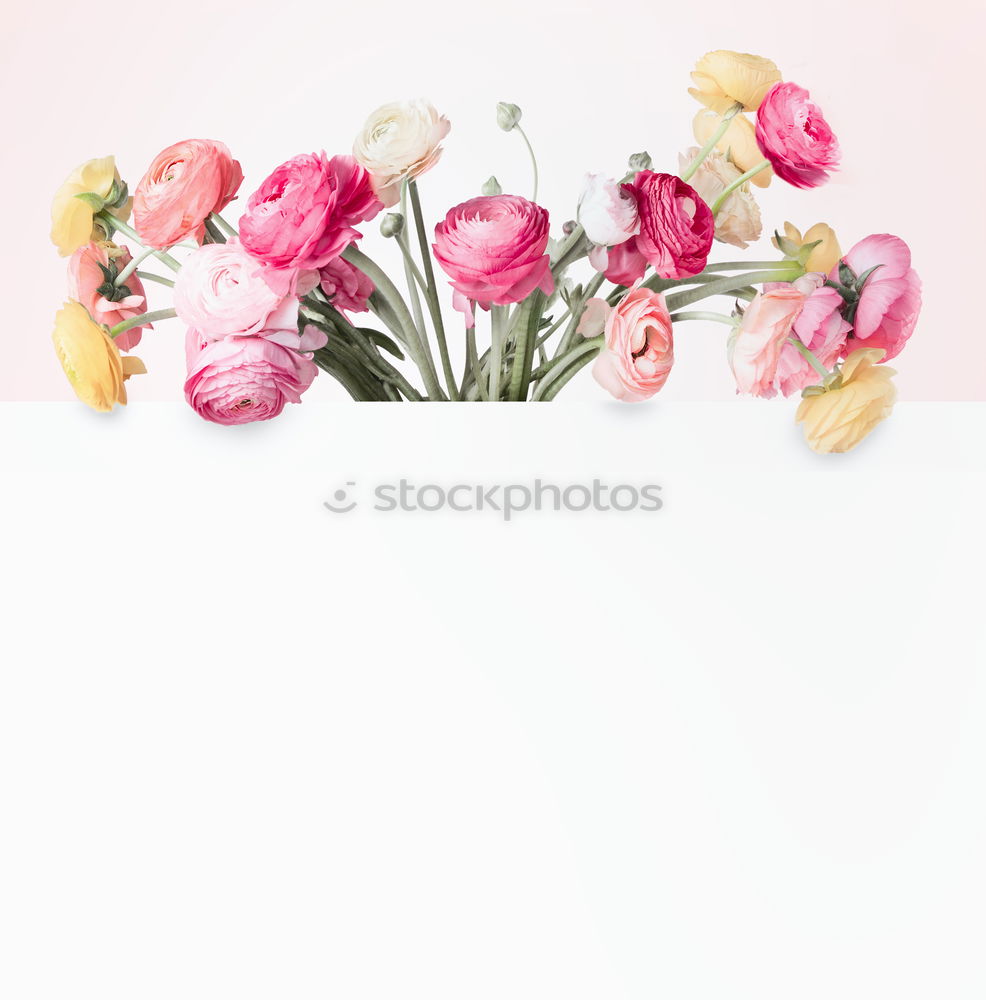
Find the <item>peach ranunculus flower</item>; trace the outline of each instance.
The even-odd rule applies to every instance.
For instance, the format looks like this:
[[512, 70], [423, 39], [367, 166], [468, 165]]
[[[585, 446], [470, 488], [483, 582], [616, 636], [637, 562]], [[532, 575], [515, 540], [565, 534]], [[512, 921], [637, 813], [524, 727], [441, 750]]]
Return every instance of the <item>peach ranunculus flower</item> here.
[[400, 200], [400, 187], [404, 178], [414, 179], [428, 171], [436, 164], [442, 153], [441, 143], [450, 131], [451, 123], [428, 102], [422, 99], [385, 104], [371, 113], [353, 145], [353, 156], [371, 175], [375, 192], [380, 201], [388, 208]]
[[146, 373], [146, 368], [139, 358], [122, 356], [117, 346], [106, 330], [95, 322], [81, 304], [69, 301], [56, 315], [53, 341], [57, 355], [68, 379], [80, 400], [97, 411], [108, 413], [116, 403], [126, 405], [127, 397], [124, 383], [131, 375]]
[[738, 392], [771, 399], [776, 393], [776, 376], [781, 353], [808, 298], [820, 286], [822, 275], [807, 275], [792, 283], [776, 283], [759, 293], [747, 307], [738, 326], [729, 337], [727, 348], [729, 363], [736, 380]]
[[89, 160], [77, 167], [56, 192], [51, 209], [51, 239], [62, 257], [68, 256], [94, 239], [103, 239], [107, 234], [94, 223], [94, 215], [104, 207], [124, 222], [129, 218], [131, 203], [116, 167], [114, 157], [110, 156]]
[[784, 236], [771, 238], [773, 245], [788, 256], [793, 258], [797, 256], [797, 250], [806, 245], [815, 242], [820, 243], [810, 253], [804, 264], [806, 271], [828, 274], [836, 267], [842, 255], [841, 249], [835, 231], [826, 223], [816, 223], [803, 234], [790, 222], [784, 222]]
[[[92, 318], [102, 325], [111, 327], [147, 312], [146, 293], [142, 282], [136, 273], [131, 273], [123, 285], [116, 285], [117, 275], [131, 263], [132, 258], [129, 250], [110, 241], [93, 242], [77, 249], [70, 259], [68, 269], [68, 291], [71, 298], [84, 306]], [[149, 323], [123, 332], [114, 341], [121, 351], [131, 351], [140, 342], [143, 330], [152, 328]]]
[[755, 111], [771, 87], [781, 80], [781, 73], [774, 62], [764, 57], [727, 50], [718, 50], [708, 53], [699, 60], [694, 71], [691, 75], [695, 85], [688, 93], [709, 107], [712, 99], [726, 99], [730, 103], [741, 103], [744, 111]]
[[[758, 165], [764, 158], [756, 139], [755, 127], [751, 121], [742, 114], [737, 114], [732, 120], [716, 147], [743, 173]], [[704, 146], [721, 125], [724, 113], [731, 107], [731, 102], [726, 99], [719, 98], [709, 100], [709, 106], [699, 111], [693, 119], [693, 133], [699, 146]], [[773, 170], [767, 166], [752, 177], [750, 182], [759, 187], [767, 187], [772, 182]]]
[[664, 386], [674, 363], [672, 322], [663, 295], [638, 285], [631, 289], [614, 308], [602, 299], [590, 299], [577, 329], [587, 339], [603, 333], [605, 345], [593, 365], [593, 377], [617, 399], [626, 402], [638, 402], [652, 397]]
[[855, 350], [826, 384], [805, 389], [796, 416], [796, 421], [802, 423], [807, 443], [815, 451], [821, 453], [846, 452], [854, 447], [891, 413], [896, 399], [896, 388], [892, 381], [895, 370], [879, 363], [885, 352], [877, 347]]
[[[762, 231], [761, 213], [747, 182], [731, 193], [724, 202], [715, 218], [715, 238], [720, 241], [744, 249], [760, 238]], [[719, 150], [714, 150], [705, 159], [688, 181], [705, 202], [711, 206], [723, 191], [740, 176], [740, 171]], [[679, 156], [680, 171], [684, 171], [695, 158], [700, 150], [696, 147], [692, 147]]]

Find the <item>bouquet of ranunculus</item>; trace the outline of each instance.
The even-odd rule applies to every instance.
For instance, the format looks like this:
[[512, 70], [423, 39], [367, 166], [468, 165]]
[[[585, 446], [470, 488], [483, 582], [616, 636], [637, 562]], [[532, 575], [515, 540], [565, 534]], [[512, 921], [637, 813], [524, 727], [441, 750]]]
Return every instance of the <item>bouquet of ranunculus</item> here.
[[[839, 143], [805, 88], [783, 80], [773, 61], [760, 57], [717, 50], [699, 60], [690, 92], [703, 106], [692, 122], [697, 144], [680, 155], [678, 174], [654, 171], [648, 153], [634, 154], [622, 179], [586, 175], [575, 218], [552, 240], [547, 210], [537, 204], [538, 166], [515, 104], [497, 106], [498, 125], [521, 136], [533, 163], [533, 197], [503, 193], [494, 177], [429, 231], [421, 209], [418, 182], [439, 160], [451, 124], [424, 100], [386, 105], [371, 114], [350, 155], [302, 154], [277, 167], [247, 199], [237, 229], [220, 214], [236, 197], [244, 174], [224, 144], [206, 140], [181, 141], [159, 153], [130, 196], [112, 157], [88, 161], [56, 193], [51, 239], [69, 261], [69, 300], [57, 315], [53, 342], [79, 399], [101, 411], [126, 402], [125, 381], [145, 368], [131, 353], [152, 324], [175, 316], [186, 326], [186, 400], [201, 416], [224, 425], [267, 419], [301, 398], [322, 369], [359, 401], [550, 401], [585, 366], [616, 399], [639, 402], [659, 392], [672, 372], [675, 323], [715, 321], [728, 327], [727, 355], [739, 392], [764, 397], [801, 393], [797, 417], [813, 450], [848, 451], [892, 411], [894, 370], [882, 364], [900, 353], [915, 327], [922, 300], [907, 244], [894, 235], [868, 235], [843, 255], [833, 230], [818, 223], [803, 233], [787, 222], [774, 237], [778, 260], [708, 263], [714, 239], [744, 249], [762, 235], [754, 187], [767, 188], [775, 175], [798, 188], [822, 185], [840, 162]], [[363, 248], [361, 226], [383, 213], [379, 231], [400, 247], [404, 274], [389, 276]], [[145, 281], [173, 288], [173, 308], [146, 310]], [[731, 300], [730, 312], [693, 310], [695, 302], [716, 297]], [[568, 269], [587, 258], [592, 278], [575, 283]], [[453, 341], [443, 304], [462, 315]], [[154, 260], [175, 274], [170, 278], [146, 269]], [[476, 333], [482, 313], [489, 314], [488, 333]]]

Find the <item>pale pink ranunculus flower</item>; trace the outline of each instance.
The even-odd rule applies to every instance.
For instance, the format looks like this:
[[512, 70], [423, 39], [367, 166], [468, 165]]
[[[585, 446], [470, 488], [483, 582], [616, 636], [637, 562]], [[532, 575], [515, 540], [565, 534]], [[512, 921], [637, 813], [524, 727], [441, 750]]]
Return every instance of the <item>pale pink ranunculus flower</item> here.
[[[842, 258], [858, 278], [874, 268], [862, 287], [853, 322], [853, 333], [845, 345], [844, 356], [860, 348], [881, 348], [886, 352], [884, 360], [890, 360], [898, 355], [914, 331], [922, 305], [921, 280], [911, 265], [911, 255], [907, 244], [901, 238], [887, 234], [866, 236]], [[839, 281], [838, 265], [830, 275], [833, 281]]]
[[464, 300], [472, 300], [487, 308], [492, 304], [503, 305], [521, 301], [539, 287], [547, 295], [555, 288], [546, 251], [549, 237], [549, 217], [544, 208], [520, 196], [492, 195], [476, 197], [452, 208], [436, 227], [433, 248], [436, 260], [451, 280], [457, 308], [463, 308]]
[[443, 116], [428, 102], [422, 99], [385, 104], [371, 113], [353, 145], [353, 156], [370, 173], [377, 196], [386, 208], [399, 202], [401, 182], [406, 178], [413, 179], [428, 171], [436, 164], [442, 153], [441, 141], [448, 135], [451, 127], [447, 118]]
[[158, 154], [138, 184], [134, 194], [133, 210], [134, 226], [146, 246], [162, 249], [189, 238], [201, 241], [205, 231], [205, 221], [211, 212], [220, 212], [235, 196], [243, 179], [241, 167], [224, 144], [218, 141], [190, 139], [174, 144]]
[[615, 181], [602, 174], [586, 174], [578, 206], [578, 219], [591, 243], [597, 246], [612, 247], [626, 242], [639, 231], [639, 220], [636, 200]]
[[[744, 249], [761, 238], [762, 230], [761, 213], [748, 182], [728, 195], [715, 218], [715, 238], [722, 242]], [[741, 171], [718, 150], [712, 150], [688, 182], [710, 207], [728, 186], [741, 176]], [[682, 171], [693, 161], [699, 151], [699, 147], [692, 147], [679, 156], [679, 164]]]
[[643, 401], [653, 396], [664, 386], [674, 362], [672, 322], [663, 296], [644, 287], [634, 287], [613, 308], [601, 299], [592, 299], [587, 304], [578, 329], [586, 339], [604, 333], [605, 345], [595, 361], [592, 372], [595, 379], [618, 400], [629, 402]]
[[240, 241], [249, 254], [280, 270], [319, 269], [338, 256], [361, 235], [353, 226], [376, 216], [382, 207], [373, 190], [369, 173], [350, 156], [327, 157], [324, 152], [296, 156], [275, 169], [249, 198], [246, 212], [240, 221]]
[[[852, 325], [842, 316], [844, 301], [837, 291], [830, 287], [817, 287], [811, 292], [794, 322], [791, 333], [809, 349], [823, 366], [830, 369], [836, 364], [845, 346]], [[777, 368], [777, 382], [782, 393], [786, 398], [807, 387], [821, 383], [821, 377], [811, 363], [790, 343], [785, 343], [782, 348]], [[766, 284], [765, 289], [774, 287]]]
[[[197, 330], [205, 340], [219, 340], [225, 337], [256, 335], [266, 328], [293, 329], [297, 327], [299, 302], [296, 284], [284, 286], [274, 269], [248, 254], [235, 238], [224, 244], [208, 244], [191, 253], [175, 278], [174, 309], [186, 327]], [[296, 279], [300, 272], [292, 272]]]
[[186, 337], [187, 376], [184, 387], [187, 402], [203, 418], [220, 424], [231, 425], [270, 419], [278, 415], [287, 403], [299, 403], [319, 371], [307, 352], [324, 345], [326, 335], [310, 327], [303, 335], [289, 331], [273, 331], [270, 336], [232, 337], [214, 341], [205, 340], [196, 330], [189, 330]]
[[794, 83], [782, 82], [774, 85], [764, 98], [757, 112], [756, 139], [761, 151], [770, 162], [775, 173], [784, 180], [799, 188], [817, 187], [827, 181], [831, 172], [839, 167], [841, 156], [839, 143], [818, 105], [811, 100], [808, 91]]
[[375, 289], [373, 282], [361, 271], [340, 257], [331, 261], [320, 270], [320, 287], [334, 307], [344, 312], [365, 312], [369, 310], [368, 301]]
[[728, 359], [737, 384], [737, 392], [767, 398], [776, 396], [776, 378], [781, 353], [806, 302], [819, 283], [817, 275], [810, 275], [790, 284], [775, 284], [759, 293], [747, 307], [740, 323], [730, 336], [727, 347]]
[[[109, 328], [147, 312], [146, 292], [140, 278], [133, 272], [119, 288], [111, 285], [103, 269], [115, 267], [117, 273], [122, 272], [132, 259], [129, 249], [105, 241], [88, 243], [75, 251], [70, 258], [68, 268], [68, 292], [70, 297], [84, 306], [93, 320]], [[129, 351], [138, 345], [143, 329], [152, 329], [149, 323], [120, 333], [113, 341], [120, 351]]]

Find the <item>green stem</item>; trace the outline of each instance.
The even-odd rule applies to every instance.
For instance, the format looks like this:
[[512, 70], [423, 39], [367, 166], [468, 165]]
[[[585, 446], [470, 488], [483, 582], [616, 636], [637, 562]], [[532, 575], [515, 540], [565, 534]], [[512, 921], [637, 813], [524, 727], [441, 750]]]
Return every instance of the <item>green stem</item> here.
[[603, 274], [597, 273], [590, 281], [577, 303], [577, 307], [571, 309], [572, 318], [555, 351], [554, 358], [558, 358], [565, 353], [573, 340], [586, 302], [594, 297], [605, 279]]
[[671, 318], [672, 322], [688, 321], [710, 321], [722, 323], [731, 326], [736, 325], [734, 319], [730, 317], [720, 313], [708, 311], [684, 311], [671, 314]]
[[823, 379], [828, 377], [831, 373], [818, 359], [811, 350], [807, 348], [799, 338], [793, 336], [788, 338], [788, 342], [792, 344], [799, 352], [803, 357], [807, 359], [815, 370]]
[[156, 253], [152, 248], [146, 248], [139, 254], [130, 261], [118, 275], [114, 283], [118, 287], [124, 285], [126, 281], [137, 269], [139, 265], [148, 257]]
[[680, 176], [682, 180], [687, 182], [695, 173], [707, 157], [715, 148], [728, 129], [732, 120], [742, 109], [743, 105], [737, 101], [723, 115], [722, 121], [707, 143], [701, 148], [694, 159]]
[[491, 309], [491, 326], [492, 330], [488, 389], [489, 395], [489, 401], [499, 401], [503, 349], [507, 332], [507, 323], [509, 315], [509, 306], [493, 305]]
[[537, 202], [539, 182], [539, 172], [536, 157], [533, 148], [527, 135], [523, 128], [518, 123], [514, 128], [521, 136], [528, 150], [532, 164], [533, 170], [533, 195], [531, 200]]
[[173, 288], [175, 283], [174, 281], [150, 272], [138, 270], [136, 272], [137, 277], [144, 281], [149, 281], [161, 284]]
[[218, 213], [212, 212], [209, 217], [219, 229], [223, 231], [228, 238], [238, 237], [238, 233], [236, 229], [222, 218]]
[[481, 401], [488, 401], [489, 399], [485, 381], [482, 376], [482, 372], [476, 347], [475, 326], [467, 328], [466, 335], [466, 348], [468, 361], [471, 369], [473, 382]]
[[409, 190], [411, 203], [427, 286], [425, 294], [438, 343], [443, 370], [450, 395], [453, 400], [458, 400], [459, 396], [453, 374], [432, 260], [420, 202], [419, 190], [416, 183], [413, 179], [409, 184]]
[[343, 253], [342, 257], [368, 277], [374, 284], [376, 291], [395, 318], [397, 326], [404, 334], [401, 338], [421, 372], [429, 396], [437, 400], [444, 399], [444, 394], [438, 382], [436, 371], [424, 351], [413, 319], [404, 300], [390, 279], [380, 267], [355, 246], [351, 244]]
[[711, 296], [726, 294], [749, 285], [770, 282], [794, 281], [805, 273], [802, 268], [793, 261], [792, 266], [788, 271], [767, 270], [750, 272], [746, 274], [729, 276], [718, 279], [688, 290], [667, 296], [666, 303], [669, 312], [674, 312], [692, 303]]
[[723, 204], [730, 194], [760, 172], [770, 166], [770, 161], [765, 158], [764, 160], [738, 177], [726, 187], [716, 199], [711, 208], [713, 216], [717, 215]]
[[[115, 230], [123, 233], [131, 240], [143, 247], [145, 245], [135, 230], [121, 220], [109, 213], [103, 211], [98, 217], [104, 226], [110, 231]], [[172, 270], [177, 272], [181, 266], [179, 262], [163, 250], [154, 250], [154, 254]]]
[[568, 381], [599, 354], [604, 345], [604, 336], [600, 336], [585, 340], [556, 363], [552, 361], [552, 369], [540, 383], [532, 401], [549, 401], [554, 399]]
[[509, 401], [519, 401], [526, 398], [530, 383], [537, 329], [547, 299], [542, 291], [536, 290], [531, 293], [518, 310], [514, 323], [516, 332], [513, 363], [509, 382], [508, 397]]
[[779, 260], [720, 262], [707, 264], [702, 274], [726, 271], [754, 269], [766, 269], [775, 268], [785, 270], [791, 267], [792, 259]]
[[178, 313], [172, 308], [143, 313], [124, 321], [112, 327], [109, 331], [109, 336], [114, 339], [120, 334], [138, 326], [143, 326], [161, 320], [174, 318]]

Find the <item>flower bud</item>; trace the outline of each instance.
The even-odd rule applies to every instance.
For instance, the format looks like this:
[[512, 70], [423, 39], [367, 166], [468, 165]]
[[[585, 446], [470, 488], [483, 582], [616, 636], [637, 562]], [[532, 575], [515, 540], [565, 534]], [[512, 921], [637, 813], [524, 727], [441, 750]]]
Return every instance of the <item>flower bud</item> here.
[[629, 170], [635, 173], [644, 170], [652, 169], [652, 158], [648, 152], [642, 151], [631, 155], [628, 162]]
[[522, 115], [521, 109], [515, 104], [503, 102], [497, 103], [497, 122], [500, 128], [506, 132], [513, 130], [520, 122]]
[[570, 236], [575, 230], [578, 224], [575, 220], [567, 220], [563, 225], [563, 232], [565, 236]]
[[481, 191], [484, 196], [493, 196], [502, 194], [502, 187], [495, 176], [491, 176], [482, 186]]
[[403, 232], [405, 224], [405, 218], [401, 213], [393, 212], [385, 215], [381, 221], [380, 230], [381, 234], [386, 238], [390, 238], [398, 236]]

